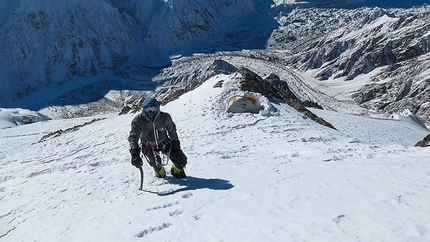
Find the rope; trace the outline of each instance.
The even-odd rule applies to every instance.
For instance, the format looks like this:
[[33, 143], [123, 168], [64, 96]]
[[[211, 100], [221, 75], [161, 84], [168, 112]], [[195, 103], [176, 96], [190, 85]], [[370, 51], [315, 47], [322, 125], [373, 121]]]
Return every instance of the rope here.
[[[163, 151], [162, 154], [163, 157], [161, 158], [158, 151], [155, 151], [155, 149], [152, 149], [153, 154], [155, 161], [155, 163], [157, 167], [160, 167], [168, 165], [169, 157], [170, 157], [171, 147], [170, 148], [167, 157], [166, 156]], [[152, 125], [155, 141], [157, 149], [159, 148], [158, 138], [159, 139], [158, 131], [155, 126], [155, 123], [152, 123]], [[160, 158], [160, 163], [158, 159], [158, 158]]]

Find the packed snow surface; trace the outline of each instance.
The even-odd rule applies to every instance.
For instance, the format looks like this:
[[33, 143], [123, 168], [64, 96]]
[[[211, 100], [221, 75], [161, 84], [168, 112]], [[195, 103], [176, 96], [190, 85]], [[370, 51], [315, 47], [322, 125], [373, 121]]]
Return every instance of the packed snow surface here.
[[[429, 132], [409, 119], [376, 119], [319, 110], [311, 110], [336, 126], [337, 130], [327, 128], [307, 119], [286, 104], [271, 102], [255, 93], [265, 108], [258, 114], [234, 114], [225, 112], [230, 96], [242, 94], [236, 86], [239, 75], [219, 75], [211, 78], [197, 89], [162, 107], [162, 111], [169, 112], [176, 123], [182, 147], [188, 158], [187, 179], [179, 180], [169, 177], [165, 179], [155, 178], [150, 166], [144, 164], [144, 188], [150, 192], [139, 191], [140, 171], [131, 165], [127, 139], [131, 121], [136, 114], [119, 115], [115, 114], [74, 119], [45, 121], [0, 130], [0, 241], [314, 241], [430, 241], [430, 176], [429, 149], [412, 147]], [[219, 80], [225, 80], [222, 88], [212, 88]], [[55, 135], [46, 135], [59, 130]], [[166, 167], [169, 174], [170, 164]]]

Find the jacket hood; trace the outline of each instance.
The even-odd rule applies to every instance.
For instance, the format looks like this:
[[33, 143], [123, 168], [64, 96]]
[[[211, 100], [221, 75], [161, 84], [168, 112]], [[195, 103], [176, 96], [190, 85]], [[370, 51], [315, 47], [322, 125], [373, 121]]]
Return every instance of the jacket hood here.
[[143, 103], [142, 107], [142, 111], [146, 110], [145, 109], [149, 107], [153, 107], [157, 108], [157, 112], [158, 111], [160, 110], [160, 106], [158, 102], [155, 98], [146, 98]]
[[[157, 117], [160, 112], [160, 108], [159, 104], [157, 100], [153, 98], [146, 98], [142, 106], [142, 113], [145, 117], [151, 121], [154, 121]], [[147, 112], [144, 110], [150, 107], [152, 107], [156, 108], [156, 111], [149, 111]]]

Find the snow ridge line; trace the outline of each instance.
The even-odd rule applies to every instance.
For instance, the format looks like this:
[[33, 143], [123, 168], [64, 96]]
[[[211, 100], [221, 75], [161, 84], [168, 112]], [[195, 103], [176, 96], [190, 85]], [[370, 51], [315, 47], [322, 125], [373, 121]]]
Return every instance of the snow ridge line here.
[[38, 142], [39, 143], [46, 141], [49, 137], [53, 136], [53, 138], [57, 137], [63, 134], [64, 133], [74, 132], [78, 130], [82, 127], [86, 126], [95, 122], [105, 119], [106, 118], [97, 118], [99, 119], [94, 119], [81, 125], [77, 125], [71, 128], [64, 130], [61, 129], [43, 136]]

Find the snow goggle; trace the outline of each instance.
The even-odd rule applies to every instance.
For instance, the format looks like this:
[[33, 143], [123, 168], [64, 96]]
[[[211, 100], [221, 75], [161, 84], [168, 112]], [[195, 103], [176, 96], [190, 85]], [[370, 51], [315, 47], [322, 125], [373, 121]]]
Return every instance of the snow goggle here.
[[157, 108], [155, 107], [148, 107], [143, 110], [146, 112], [151, 112], [149, 111], [156, 112], [157, 110]]

